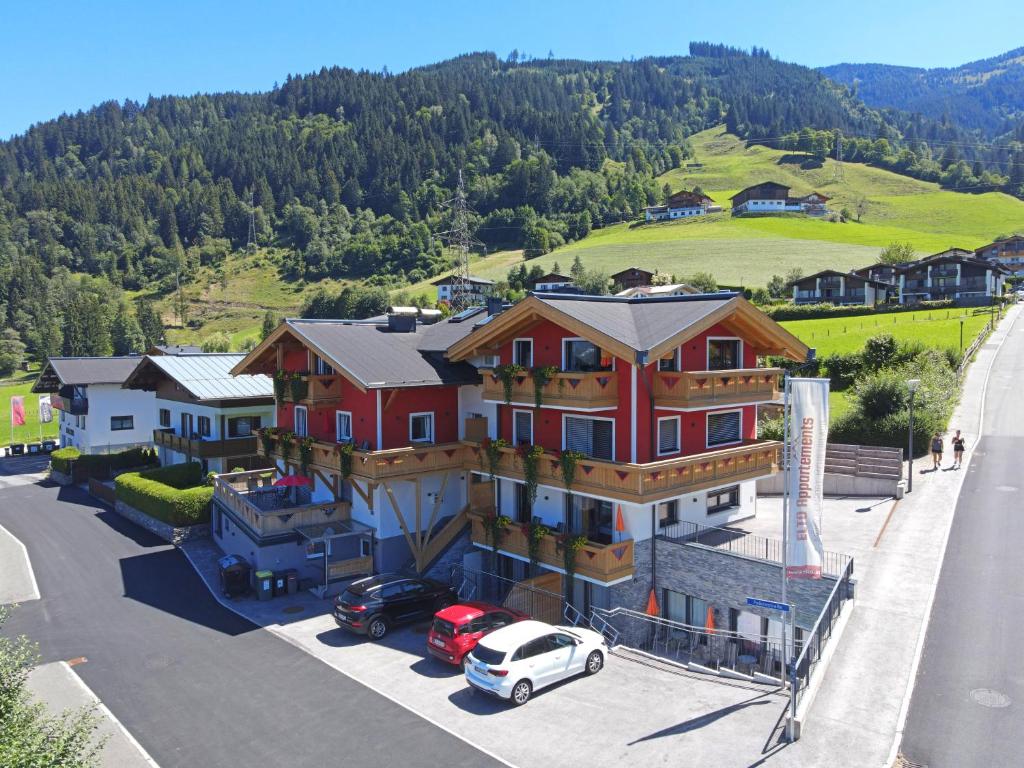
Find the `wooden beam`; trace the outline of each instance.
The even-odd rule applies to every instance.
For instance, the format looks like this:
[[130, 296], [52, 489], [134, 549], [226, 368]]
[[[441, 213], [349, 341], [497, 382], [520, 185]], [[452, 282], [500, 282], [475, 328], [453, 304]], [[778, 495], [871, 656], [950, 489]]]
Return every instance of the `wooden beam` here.
[[400, 509], [390, 485], [385, 480], [382, 485], [390, 502], [405, 538], [418, 564], [419, 560], [419, 552], [411, 535], [405, 520]]
[[382, 411], [387, 411], [392, 404], [396, 397], [399, 391], [398, 389], [392, 389], [389, 393], [387, 399], [382, 407]]
[[421, 478], [418, 476], [413, 479], [415, 498], [415, 502], [414, 506], [415, 512], [415, 536], [417, 543], [417, 567], [418, 565], [418, 553], [422, 551], [423, 543], [422, 518], [421, 514], [422, 510], [422, 487]]
[[364, 492], [363, 490], [355, 480], [351, 480], [351, 484], [353, 488], [365, 502], [370, 509], [373, 509], [372, 497], [376, 486], [372, 483], [367, 483], [367, 491]]
[[424, 548], [432, 538], [431, 534], [436, 523], [440, 508], [451, 473], [446, 471], [443, 476], [440, 488], [436, 496], [433, 504], [429, 521], [426, 530], [424, 544]]

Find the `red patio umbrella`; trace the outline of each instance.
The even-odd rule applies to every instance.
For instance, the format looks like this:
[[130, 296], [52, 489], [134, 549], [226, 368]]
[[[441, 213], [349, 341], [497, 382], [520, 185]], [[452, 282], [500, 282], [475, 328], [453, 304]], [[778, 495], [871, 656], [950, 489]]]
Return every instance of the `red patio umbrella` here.
[[660, 607], [659, 607], [654, 588], [650, 592], [646, 608], [646, 614], [653, 616], [658, 616], [660, 613]]
[[294, 487], [311, 485], [310, 479], [304, 476], [296, 475], [287, 475], [273, 482], [273, 486], [278, 487]]
[[713, 634], [715, 630], [715, 626], [714, 611], [710, 604], [707, 608], [705, 628], [711, 634]]
[[[620, 534], [623, 533], [626, 529], [622, 512], [621, 503], [617, 508], [614, 530]], [[621, 534], [619, 538], [621, 541]]]

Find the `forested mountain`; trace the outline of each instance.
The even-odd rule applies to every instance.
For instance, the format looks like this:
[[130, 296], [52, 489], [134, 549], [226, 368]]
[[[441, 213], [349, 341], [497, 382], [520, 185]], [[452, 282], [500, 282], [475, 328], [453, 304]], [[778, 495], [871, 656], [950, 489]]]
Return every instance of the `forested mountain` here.
[[[93, 354], [126, 343], [115, 334], [79, 334], [71, 308], [106, 313], [96, 327], [113, 327], [122, 289], [170, 292], [202, 263], [214, 263], [251, 241], [279, 246], [282, 279], [361, 278], [392, 288], [436, 274], [449, 264], [435, 233], [448, 227], [447, 206], [461, 169], [475, 215], [476, 235], [487, 248], [522, 247], [534, 255], [587, 235], [592, 227], [632, 217], [663, 195], [655, 177], [685, 161], [688, 134], [723, 122], [743, 138], [777, 145], [785, 137], [827, 154], [840, 139], [848, 160], [854, 155], [974, 189], [988, 163], [997, 168], [1007, 157], [969, 149], [939, 164], [927, 142], [958, 137], [957, 127], [866, 108], [850, 91], [808, 68], [775, 60], [765, 50], [744, 51], [698, 42], [686, 57], [655, 57], [625, 62], [501, 59], [490, 53], [473, 54], [397, 75], [333, 68], [293, 78], [265, 93], [151, 98], [146, 104], [113, 102], [34, 126], [23, 135], [0, 144], [0, 316], [21, 334], [33, 354]], [[1017, 182], [990, 175], [987, 187]]]
[[1024, 117], [1024, 48], [1018, 48], [1002, 55], [952, 68], [927, 69], [879, 64], [839, 64], [822, 68], [821, 72], [834, 81], [848, 85], [868, 105], [881, 108], [891, 108], [923, 115], [934, 120], [952, 122], [967, 130], [978, 130], [983, 137], [991, 138], [1018, 130]]

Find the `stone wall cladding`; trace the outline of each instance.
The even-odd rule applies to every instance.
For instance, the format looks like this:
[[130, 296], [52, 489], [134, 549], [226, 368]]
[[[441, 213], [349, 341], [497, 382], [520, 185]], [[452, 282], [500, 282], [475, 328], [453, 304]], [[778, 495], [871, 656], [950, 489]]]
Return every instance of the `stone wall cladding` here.
[[[781, 600], [782, 565], [742, 557], [692, 543], [683, 544], [657, 540], [657, 598], [660, 605], [663, 601], [663, 588], [706, 600], [716, 606], [715, 621], [718, 628], [728, 628], [728, 607], [742, 610], [778, 620], [778, 612], [751, 607], [745, 603], [747, 596], [770, 600]], [[634, 545], [635, 579], [611, 588], [611, 605], [641, 611], [645, 610], [651, 585], [650, 581], [652, 541], [648, 539]], [[809, 630], [813, 627], [836, 582], [834, 578], [824, 577], [818, 580], [789, 580], [787, 599], [797, 606], [796, 622], [799, 627]]]
[[175, 527], [155, 519], [119, 500], [114, 504], [114, 511], [120, 515], [155, 534], [162, 539], [177, 546], [186, 541], [210, 537], [210, 524], [200, 524], [182, 527]]
[[476, 548], [471, 539], [469, 530], [467, 529], [453, 540], [446, 550], [427, 570], [424, 575], [446, 583], [449, 581], [452, 566], [463, 564], [465, 554]]
[[69, 486], [73, 484], [73, 479], [71, 475], [65, 474], [55, 470], [51, 467], [49, 471], [49, 479], [54, 482], [62, 486]]

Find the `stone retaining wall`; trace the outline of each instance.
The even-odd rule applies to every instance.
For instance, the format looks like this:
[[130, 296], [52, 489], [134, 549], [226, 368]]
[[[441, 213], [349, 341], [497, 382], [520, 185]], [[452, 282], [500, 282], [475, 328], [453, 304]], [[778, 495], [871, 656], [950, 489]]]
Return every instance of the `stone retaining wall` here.
[[164, 540], [177, 546], [186, 541], [210, 537], [210, 527], [209, 523], [180, 527], [174, 527], [167, 523], [158, 520], [128, 505], [120, 500], [116, 500], [114, 507], [115, 512], [152, 532]]
[[49, 479], [54, 482], [62, 486], [69, 486], [73, 484], [73, 479], [71, 475], [65, 474], [55, 470], [51, 467], [49, 470]]

